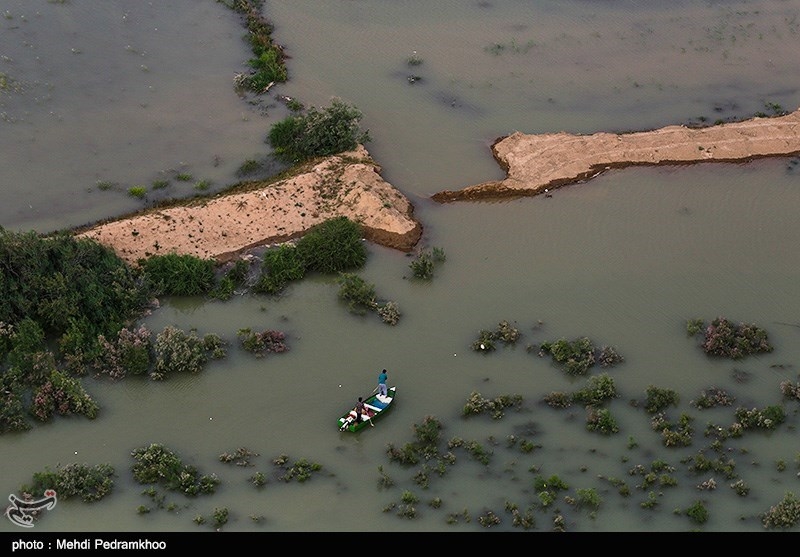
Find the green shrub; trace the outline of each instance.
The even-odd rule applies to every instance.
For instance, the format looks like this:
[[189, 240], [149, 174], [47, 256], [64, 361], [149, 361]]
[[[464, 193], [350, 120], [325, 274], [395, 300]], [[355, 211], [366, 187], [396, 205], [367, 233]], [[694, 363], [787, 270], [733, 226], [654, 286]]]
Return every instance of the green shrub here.
[[151, 445], [133, 450], [131, 454], [135, 461], [132, 470], [133, 476], [136, 481], [143, 484], [159, 484], [172, 491], [179, 491], [190, 496], [213, 493], [220, 482], [214, 474], [201, 476], [195, 467], [183, 464], [179, 457], [171, 450], [160, 444], [151, 444]]
[[367, 255], [366, 248], [362, 240], [362, 229], [361, 225], [343, 216], [330, 219], [315, 227], [299, 240], [296, 245], [299, 257], [304, 264], [307, 270], [329, 274], [360, 269], [366, 263]]
[[708, 520], [709, 512], [701, 501], [697, 501], [687, 509], [686, 514], [694, 523], [699, 524], [703, 524]]
[[31, 412], [36, 418], [43, 422], [49, 421], [54, 414], [65, 415], [75, 414], [84, 415], [90, 419], [95, 419], [99, 411], [99, 406], [84, 389], [79, 379], [67, 376], [63, 372], [53, 369], [47, 381], [35, 390], [33, 396]]
[[260, 53], [257, 58], [250, 59], [247, 64], [256, 71], [243, 81], [243, 85], [255, 92], [260, 93], [265, 91], [271, 83], [278, 82], [286, 82], [288, 75], [286, 67], [283, 62], [282, 53], [276, 46], [265, 50]]
[[275, 124], [268, 133], [268, 142], [272, 148], [276, 157], [284, 162], [295, 164], [320, 156], [328, 156], [355, 149], [359, 145], [370, 140], [368, 132], [360, 130], [359, 123], [363, 115], [359, 110], [338, 99], [334, 99], [329, 107], [321, 109], [312, 106], [303, 114], [293, 115]]
[[619, 432], [619, 428], [615, 419], [608, 409], [604, 408], [600, 408], [588, 407], [587, 424], [587, 429], [591, 431], [595, 431], [606, 435]]
[[595, 364], [595, 348], [592, 342], [587, 337], [582, 337], [570, 342], [562, 338], [555, 342], [543, 342], [540, 347], [542, 353], [550, 353], [554, 361], [562, 365], [565, 372], [570, 375], [584, 375], [589, 371], [587, 370]]
[[40, 494], [49, 489], [55, 490], [59, 499], [66, 499], [77, 496], [85, 502], [98, 501], [113, 491], [115, 470], [110, 464], [102, 464], [91, 467], [85, 464], [72, 463], [58, 468], [55, 472], [48, 469], [42, 472], [34, 473], [32, 485], [22, 487], [22, 492]]
[[646, 390], [646, 394], [645, 409], [648, 413], [653, 414], [664, 410], [669, 406], [677, 406], [680, 397], [676, 391], [668, 389], [661, 389], [654, 386], [648, 386]]
[[443, 262], [445, 258], [444, 250], [435, 247], [430, 250], [426, 249], [419, 252], [416, 258], [411, 262], [409, 266], [412, 270], [413, 276], [419, 279], [428, 280], [432, 278], [434, 269], [437, 263]]
[[209, 294], [215, 286], [215, 262], [190, 255], [167, 254], [140, 260], [140, 265], [159, 294], [168, 295], [185, 296]]
[[586, 388], [578, 391], [573, 395], [572, 400], [581, 402], [586, 405], [596, 406], [613, 399], [618, 396], [613, 379], [606, 373], [589, 377]]
[[154, 380], [164, 380], [169, 373], [199, 373], [209, 360], [209, 354], [218, 355], [218, 350], [222, 342], [216, 335], [210, 334], [201, 339], [194, 331], [187, 332], [172, 326], [166, 326], [157, 337], [154, 348], [155, 356], [154, 368], [150, 373], [150, 378]]
[[128, 194], [133, 197], [141, 199], [145, 197], [147, 192], [146, 188], [143, 186], [136, 186], [128, 188]]
[[306, 264], [296, 246], [289, 244], [283, 244], [276, 248], [264, 252], [261, 274], [253, 289], [258, 293], [275, 294], [283, 290], [289, 282], [300, 280], [305, 276]]
[[375, 298], [375, 289], [374, 285], [368, 283], [362, 278], [357, 275], [350, 273], [341, 273], [338, 279], [340, 286], [338, 297], [347, 303], [349, 311], [359, 315], [363, 315], [369, 310], [373, 310], [377, 305]]

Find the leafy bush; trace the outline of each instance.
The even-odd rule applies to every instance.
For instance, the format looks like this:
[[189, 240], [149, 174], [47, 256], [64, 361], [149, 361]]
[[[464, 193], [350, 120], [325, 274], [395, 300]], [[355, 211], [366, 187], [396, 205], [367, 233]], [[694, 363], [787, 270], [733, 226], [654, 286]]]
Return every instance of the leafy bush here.
[[42, 472], [34, 473], [32, 485], [22, 487], [23, 492], [40, 494], [49, 489], [55, 490], [59, 499], [67, 499], [78, 495], [85, 502], [98, 501], [113, 491], [115, 470], [110, 464], [101, 464], [91, 467], [85, 464], [71, 463], [59, 468], [55, 472], [48, 469]]
[[617, 433], [619, 428], [615, 419], [608, 409], [604, 408], [596, 408], [591, 406], [587, 408], [587, 429], [591, 431], [596, 431], [605, 434]]
[[782, 528], [787, 529], [796, 525], [800, 520], [800, 500], [791, 492], [787, 492], [782, 500], [777, 504], [771, 507], [768, 511], [763, 514], [761, 518], [763, 526], [768, 529]]
[[618, 396], [613, 379], [606, 373], [590, 377], [587, 382], [587, 387], [573, 394], [572, 400], [581, 402], [586, 405], [597, 406]]
[[359, 269], [367, 262], [367, 252], [362, 239], [362, 226], [343, 216], [330, 219], [315, 227], [299, 240], [296, 245], [298, 255], [307, 270], [328, 274]]
[[202, 295], [211, 292], [215, 284], [215, 261], [203, 259], [190, 255], [167, 254], [144, 259], [139, 262], [143, 270], [160, 294], [182, 296]]
[[35, 417], [44, 422], [49, 421], [54, 414], [65, 415], [75, 414], [84, 415], [90, 419], [95, 419], [99, 411], [99, 406], [85, 390], [77, 378], [72, 378], [54, 369], [47, 381], [34, 391], [31, 412]]
[[375, 298], [375, 289], [374, 285], [367, 283], [364, 279], [357, 275], [350, 273], [341, 273], [338, 279], [340, 286], [338, 297], [347, 303], [349, 311], [359, 315], [363, 315], [369, 310], [374, 309], [377, 305]]
[[687, 515], [695, 524], [702, 524], [708, 521], [709, 514], [708, 510], [701, 501], [697, 501], [686, 510]]
[[97, 349], [95, 342], [98, 334], [114, 335], [127, 321], [141, 313], [148, 303], [152, 294], [140, 272], [131, 268], [110, 249], [93, 240], [79, 239], [69, 233], [59, 233], [45, 238], [33, 233], [11, 233], [0, 227], [0, 256], [3, 280], [0, 284], [0, 322], [14, 327], [25, 318], [35, 321], [48, 338], [58, 339], [69, 331], [71, 335], [87, 342], [63, 344], [64, 349], [81, 347], [83, 353], [93, 356]]
[[244, 349], [249, 352], [256, 354], [257, 357], [261, 357], [270, 352], [277, 353], [281, 353], [287, 351], [288, 347], [285, 343], [285, 335], [283, 332], [274, 330], [267, 330], [260, 332], [255, 332], [248, 328], [238, 330], [237, 334]]
[[106, 374], [113, 379], [122, 379], [129, 373], [135, 375], [142, 375], [148, 372], [152, 361], [151, 331], [143, 325], [135, 330], [125, 328], [121, 329], [115, 342], [107, 341], [104, 336], [100, 334], [99, 343], [102, 349], [94, 364], [99, 373]]
[[26, 431], [31, 427], [26, 418], [24, 399], [26, 392], [25, 385], [18, 370], [8, 370], [0, 375], [0, 433]]
[[653, 414], [663, 411], [669, 406], [677, 406], [680, 397], [676, 391], [668, 389], [661, 389], [654, 386], [649, 386], [646, 390], [646, 396], [645, 409], [648, 413]]
[[359, 123], [363, 116], [359, 110], [338, 99], [334, 99], [329, 107], [322, 109], [311, 107], [304, 114], [292, 115], [274, 125], [268, 135], [268, 142], [273, 149], [276, 157], [281, 161], [294, 164], [300, 163], [315, 157], [328, 156], [355, 149], [358, 144], [363, 144], [370, 140], [368, 132], [360, 130]]
[[221, 356], [221, 346], [224, 344], [219, 337], [213, 334], [207, 335], [201, 339], [194, 331], [187, 332], [172, 326], [166, 326], [157, 337], [154, 348], [155, 354], [155, 365], [149, 376], [154, 380], [164, 380], [169, 372], [199, 373], [209, 360], [209, 353], [216, 357]]
[[258, 293], [275, 294], [283, 290], [289, 282], [299, 280], [305, 276], [306, 264], [296, 246], [289, 244], [283, 244], [276, 248], [266, 251], [263, 256], [262, 271], [254, 289]]
[[220, 482], [214, 474], [201, 476], [195, 467], [183, 464], [179, 457], [171, 450], [160, 444], [152, 444], [146, 447], [140, 447], [132, 451], [132, 455], [135, 461], [132, 470], [135, 481], [144, 484], [162, 484], [167, 490], [179, 491], [187, 495], [208, 494], [213, 493]]
[[502, 395], [492, 399], [487, 399], [477, 392], [473, 391], [462, 410], [462, 416], [476, 415], [484, 413], [489, 413], [493, 419], [499, 419], [503, 417], [505, 409], [511, 407], [515, 406], [519, 407], [523, 400], [521, 395]]
[[562, 365], [565, 372], [571, 375], [583, 375], [587, 373], [588, 369], [595, 364], [595, 348], [592, 342], [586, 337], [582, 337], [571, 342], [562, 338], [555, 342], [545, 342], [540, 345], [541, 353], [550, 353], [554, 361]]
[[421, 251], [413, 261], [409, 265], [415, 278], [427, 280], [432, 278], [434, 269], [437, 263], [445, 261], [445, 255], [443, 249], [434, 247], [430, 250], [426, 249]]
[[703, 350], [709, 355], [725, 357], [738, 360], [755, 353], [771, 352], [773, 348], [769, 342], [767, 332], [753, 324], [740, 323], [736, 326], [724, 317], [719, 317], [711, 322], [704, 330], [704, 340], [702, 344]]

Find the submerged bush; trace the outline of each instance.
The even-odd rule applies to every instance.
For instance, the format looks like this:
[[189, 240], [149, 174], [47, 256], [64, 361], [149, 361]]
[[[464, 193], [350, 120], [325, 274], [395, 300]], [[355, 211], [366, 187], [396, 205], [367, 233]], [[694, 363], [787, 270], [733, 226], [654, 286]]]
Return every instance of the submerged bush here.
[[266, 251], [263, 256], [261, 274], [254, 288], [257, 293], [276, 294], [283, 290], [288, 283], [302, 279], [305, 275], [306, 269], [306, 263], [297, 247], [291, 244], [282, 244], [276, 248]]
[[199, 373], [211, 357], [220, 357], [224, 354], [222, 350], [224, 343], [217, 335], [209, 334], [201, 338], [193, 331], [187, 332], [172, 326], [168, 326], [157, 336], [154, 348], [155, 354], [155, 365], [149, 376], [154, 380], [163, 380], [170, 372], [187, 373]]
[[52, 471], [48, 469], [42, 472], [34, 473], [32, 485], [22, 487], [23, 492], [39, 494], [49, 489], [55, 490], [59, 499], [66, 499], [77, 496], [85, 502], [98, 501], [113, 491], [115, 470], [110, 464], [101, 464], [91, 467], [85, 464], [71, 463]]
[[155, 287], [159, 294], [182, 296], [203, 295], [212, 291], [215, 284], [215, 261], [204, 259], [189, 255], [166, 254], [168, 255], [154, 256], [140, 261], [140, 265]]
[[[767, 332], [753, 324], [740, 323], [736, 326], [724, 317], [718, 317], [703, 329], [704, 339], [701, 346], [708, 355], [726, 357], [737, 360], [749, 355], [757, 353], [771, 352], [773, 348], [769, 342]], [[691, 331], [696, 329], [696, 325], [688, 329]]]
[[140, 447], [132, 451], [131, 455], [135, 461], [132, 470], [135, 481], [144, 484], [159, 484], [171, 491], [179, 491], [190, 496], [213, 493], [220, 481], [214, 474], [208, 475], [200, 475], [196, 468], [189, 465], [185, 465], [175, 453], [161, 444], [152, 444], [146, 447]]

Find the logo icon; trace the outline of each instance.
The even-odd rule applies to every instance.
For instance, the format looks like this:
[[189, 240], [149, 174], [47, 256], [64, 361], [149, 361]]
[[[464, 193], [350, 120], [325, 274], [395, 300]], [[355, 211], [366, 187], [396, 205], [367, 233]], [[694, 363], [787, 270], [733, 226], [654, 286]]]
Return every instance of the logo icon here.
[[33, 528], [35, 516], [42, 510], [51, 510], [55, 507], [57, 500], [55, 490], [49, 489], [44, 492], [44, 498], [36, 500], [26, 501], [19, 498], [15, 494], [10, 494], [8, 498], [11, 504], [6, 510], [6, 515], [12, 523], [25, 528]]

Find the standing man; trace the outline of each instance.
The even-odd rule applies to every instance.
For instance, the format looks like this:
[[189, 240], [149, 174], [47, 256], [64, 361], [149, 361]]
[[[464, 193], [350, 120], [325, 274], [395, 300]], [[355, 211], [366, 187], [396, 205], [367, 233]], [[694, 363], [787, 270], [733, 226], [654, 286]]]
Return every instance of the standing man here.
[[387, 396], [388, 391], [387, 388], [387, 370], [383, 369], [381, 373], [379, 374], [378, 379], [378, 394], [382, 396]]

